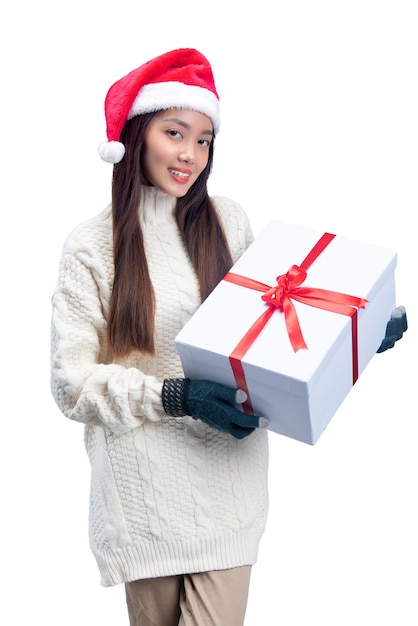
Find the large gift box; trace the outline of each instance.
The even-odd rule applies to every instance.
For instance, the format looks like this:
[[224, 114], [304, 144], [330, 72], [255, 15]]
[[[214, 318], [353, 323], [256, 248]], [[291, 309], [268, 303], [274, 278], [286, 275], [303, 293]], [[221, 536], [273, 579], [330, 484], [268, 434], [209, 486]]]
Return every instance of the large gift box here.
[[181, 359], [185, 375], [193, 379], [209, 379], [246, 390], [249, 397], [242, 410], [267, 417], [270, 421], [269, 430], [314, 445], [342, 402], [375, 353], [385, 335], [386, 325], [395, 306], [395, 282], [396, 252], [390, 249], [279, 221], [273, 219], [260, 234], [178, 334], [175, 340], [176, 349]]

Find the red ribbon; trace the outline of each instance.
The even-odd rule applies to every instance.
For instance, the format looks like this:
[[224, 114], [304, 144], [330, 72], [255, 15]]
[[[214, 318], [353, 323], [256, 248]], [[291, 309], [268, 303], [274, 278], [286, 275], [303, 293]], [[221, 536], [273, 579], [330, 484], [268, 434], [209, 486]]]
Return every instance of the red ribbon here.
[[245, 390], [248, 398], [244, 406], [245, 413], [253, 413], [248, 389], [241, 360], [276, 310], [284, 313], [286, 327], [291, 344], [295, 352], [301, 349], [307, 349], [302, 333], [293, 300], [315, 307], [351, 317], [352, 335], [352, 355], [353, 385], [358, 378], [358, 319], [357, 312], [358, 308], [364, 308], [368, 300], [338, 292], [315, 288], [299, 287], [305, 280], [307, 276], [307, 270], [333, 239], [335, 235], [326, 232], [318, 241], [301, 264], [291, 266], [287, 273], [276, 278], [277, 284], [273, 287], [252, 279], [229, 272], [224, 276], [224, 280], [252, 289], [263, 292], [262, 299], [268, 306], [247, 332], [232, 352], [229, 358], [236, 382], [239, 388]]

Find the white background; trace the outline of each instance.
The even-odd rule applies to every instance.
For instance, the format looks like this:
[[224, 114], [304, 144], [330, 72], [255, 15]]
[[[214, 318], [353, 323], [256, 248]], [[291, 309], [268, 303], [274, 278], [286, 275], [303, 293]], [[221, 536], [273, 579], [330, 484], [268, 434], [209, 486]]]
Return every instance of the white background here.
[[104, 139], [103, 99], [110, 84], [154, 55], [179, 47], [198, 47], [212, 63], [222, 104], [222, 122], [209, 191], [232, 197], [246, 207], [256, 234], [273, 217], [397, 249], [397, 303], [406, 305], [410, 329], [393, 350], [376, 355], [314, 448], [271, 433], [270, 516], [253, 574], [246, 626], [353, 626], [385, 624], [418, 625], [417, 589], [418, 563], [416, 357], [416, 246], [418, 103], [417, 81], [418, 27], [414, 1], [360, 0], [305, 0], [241, 2], [154, 2], [73, 0], [68, 3], [23, 0], [1, 8], [1, 258], [2, 374], [0, 622], [8, 626], [25, 624], [99, 626], [127, 624], [122, 586], [104, 590], [88, 546], [87, 521], [89, 471], [81, 426], [63, 419], [49, 393], [49, 307], [62, 244], [71, 227], [102, 209], [109, 199], [111, 167], [99, 159], [96, 146]]

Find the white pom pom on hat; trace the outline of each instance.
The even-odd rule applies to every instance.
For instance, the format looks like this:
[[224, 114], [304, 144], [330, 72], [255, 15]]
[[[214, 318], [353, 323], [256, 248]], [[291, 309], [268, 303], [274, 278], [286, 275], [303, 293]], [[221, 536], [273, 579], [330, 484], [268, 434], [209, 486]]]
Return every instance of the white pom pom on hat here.
[[120, 135], [126, 121], [139, 114], [174, 108], [195, 110], [208, 116], [212, 120], [215, 136], [218, 132], [220, 125], [220, 114], [219, 97], [217, 92], [211, 67], [207, 59], [197, 50], [190, 48], [184, 48], [168, 52], [149, 61], [122, 78], [110, 87], [105, 100], [105, 113], [107, 133], [107, 142], [101, 143], [98, 150], [101, 158], [110, 163], [118, 163], [123, 159], [126, 149], [120, 141]]
[[106, 142], [103, 142], [100, 144], [98, 149], [100, 157], [105, 161], [114, 164], [120, 162], [123, 158], [125, 153], [125, 149], [124, 145], [120, 142], [114, 141], [110, 141]]

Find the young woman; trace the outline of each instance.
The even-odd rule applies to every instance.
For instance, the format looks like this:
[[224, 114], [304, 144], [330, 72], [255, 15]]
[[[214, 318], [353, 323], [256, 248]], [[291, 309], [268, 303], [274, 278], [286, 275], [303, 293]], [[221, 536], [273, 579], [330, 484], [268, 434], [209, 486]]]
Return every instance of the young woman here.
[[127, 75], [110, 87], [105, 104], [108, 141], [98, 148], [102, 159], [114, 163], [111, 204], [105, 211], [76, 227], [65, 242], [53, 302], [52, 331], [52, 392], [64, 416], [85, 424], [85, 442], [91, 465], [90, 540], [104, 587], [124, 583], [131, 625], [210, 625], [241, 626], [244, 621], [251, 566], [255, 561], [267, 514], [267, 435], [260, 417], [243, 414], [237, 404], [245, 399], [244, 393], [209, 381], [185, 380], [173, 340], [193, 313], [253, 240], [248, 218], [239, 205], [226, 198], [208, 196], [207, 183], [212, 164], [215, 137], [219, 129], [219, 101], [209, 61], [195, 49], [178, 49], [159, 56]]

